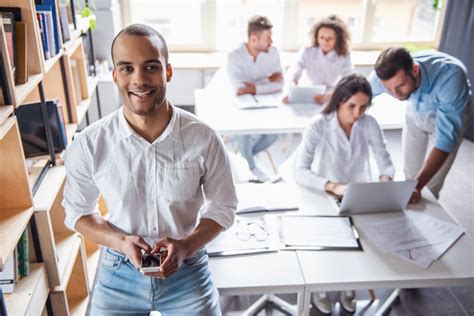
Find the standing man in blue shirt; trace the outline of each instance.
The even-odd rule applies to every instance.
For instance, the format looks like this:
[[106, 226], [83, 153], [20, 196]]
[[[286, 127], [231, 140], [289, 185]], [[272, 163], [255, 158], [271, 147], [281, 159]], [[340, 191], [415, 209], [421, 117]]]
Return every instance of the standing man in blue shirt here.
[[420, 200], [422, 187], [427, 186], [438, 199], [445, 178], [453, 162], [460, 144], [465, 134], [467, 128], [470, 109], [470, 87], [465, 66], [457, 59], [449, 55], [439, 52], [429, 52], [412, 56], [405, 48], [392, 47], [383, 51], [378, 58], [375, 65], [375, 71], [369, 76], [374, 96], [386, 92], [400, 100], [408, 100], [406, 119], [402, 134], [402, 144], [404, 155], [405, 177], [419, 180], [410, 201], [415, 204]]

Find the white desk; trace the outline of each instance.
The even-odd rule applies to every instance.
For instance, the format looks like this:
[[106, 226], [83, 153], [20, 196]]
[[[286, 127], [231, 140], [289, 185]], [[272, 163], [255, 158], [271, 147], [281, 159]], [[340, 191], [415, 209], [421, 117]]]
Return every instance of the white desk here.
[[[316, 105], [292, 106], [283, 104], [276, 108], [242, 110], [237, 108], [234, 103], [233, 96], [229, 89], [223, 84], [217, 84], [208, 88], [195, 90], [195, 112], [198, 117], [217, 131], [222, 134], [228, 135], [249, 134], [269, 134], [292, 133], [302, 133], [312, 117], [308, 114], [308, 108], [319, 107]], [[375, 117], [383, 129], [399, 129], [403, 126], [406, 106], [406, 102], [399, 101], [387, 95], [381, 95], [373, 100], [374, 105], [369, 109], [369, 113]]]
[[209, 259], [209, 268], [215, 285], [218, 289], [220, 295], [242, 295], [265, 294], [298, 293], [298, 314], [301, 315], [305, 306], [308, 304], [304, 302], [305, 281], [302, 272], [299, 267], [299, 264], [296, 252], [279, 252], [243, 255], [225, 257], [214, 257]]
[[[298, 315], [309, 315], [310, 297], [312, 292], [357, 289], [439, 287], [472, 285], [474, 281], [474, 239], [466, 233], [438, 260], [427, 269], [421, 268], [394, 255], [382, 253], [359, 229], [363, 251], [281, 251], [277, 253], [259, 254], [228, 257], [210, 258], [209, 266], [215, 283], [221, 295], [238, 295], [280, 293], [298, 293]], [[298, 186], [297, 197], [300, 201], [298, 214], [335, 215], [334, 207], [324, 192], [315, 193]], [[420, 211], [446, 221], [455, 222], [452, 218], [425, 188], [423, 192], [423, 199], [418, 205], [410, 205], [409, 209]], [[389, 216], [389, 214], [353, 215], [355, 225]]]
[[[427, 270], [406, 261], [394, 255], [383, 253], [359, 230], [364, 251], [330, 251], [325, 252], [305, 251], [297, 251], [298, 257], [306, 284], [306, 293], [305, 302], [309, 302], [311, 292], [357, 289], [392, 288], [411, 288], [457, 286], [472, 285], [474, 281], [474, 239], [466, 233], [438, 260], [433, 263]], [[334, 214], [332, 204], [326, 199], [324, 194], [315, 194], [303, 189], [300, 193], [301, 197], [301, 208], [313, 214]], [[423, 192], [423, 199], [418, 205], [409, 205], [408, 209], [420, 211], [424, 213], [449, 222], [456, 222], [450, 216], [426, 188]], [[355, 227], [359, 224], [386, 218], [392, 214], [353, 215]], [[303, 315], [309, 315], [309, 304], [307, 304]]]

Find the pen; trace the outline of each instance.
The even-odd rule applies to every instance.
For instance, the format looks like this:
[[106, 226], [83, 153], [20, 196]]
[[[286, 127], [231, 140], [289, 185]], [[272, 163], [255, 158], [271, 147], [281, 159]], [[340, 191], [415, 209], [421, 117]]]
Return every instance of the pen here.
[[258, 103], [259, 103], [258, 100], [255, 95], [251, 94], [253, 95], [251, 95], [255, 102]]

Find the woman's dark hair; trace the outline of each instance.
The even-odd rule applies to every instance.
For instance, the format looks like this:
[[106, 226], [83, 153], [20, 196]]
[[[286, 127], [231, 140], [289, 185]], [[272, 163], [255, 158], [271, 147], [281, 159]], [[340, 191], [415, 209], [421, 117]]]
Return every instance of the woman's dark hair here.
[[372, 97], [372, 92], [370, 84], [364, 76], [360, 74], [351, 74], [344, 77], [338, 82], [328, 103], [321, 113], [326, 114], [331, 113], [335, 111], [339, 108], [340, 104], [347, 101], [350, 97], [359, 92], [361, 92], [367, 95], [369, 99], [368, 105], [372, 104], [371, 103]]
[[333, 30], [336, 34], [336, 41], [335, 50], [338, 56], [345, 56], [349, 54], [349, 49], [350, 35], [347, 26], [342, 19], [335, 15], [333, 15], [317, 22], [312, 28], [310, 32], [310, 36], [312, 43], [315, 47], [319, 47], [317, 39], [320, 28], [328, 28]]

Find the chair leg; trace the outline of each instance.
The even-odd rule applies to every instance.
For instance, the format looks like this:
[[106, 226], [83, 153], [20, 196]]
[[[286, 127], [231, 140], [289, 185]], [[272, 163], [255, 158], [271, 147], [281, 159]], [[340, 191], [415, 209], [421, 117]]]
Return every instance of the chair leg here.
[[375, 291], [373, 289], [369, 289], [368, 291], [369, 297], [371, 302], [375, 301], [376, 297]]

